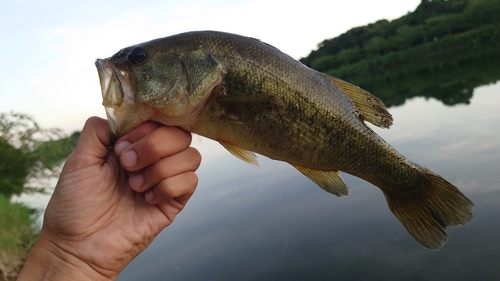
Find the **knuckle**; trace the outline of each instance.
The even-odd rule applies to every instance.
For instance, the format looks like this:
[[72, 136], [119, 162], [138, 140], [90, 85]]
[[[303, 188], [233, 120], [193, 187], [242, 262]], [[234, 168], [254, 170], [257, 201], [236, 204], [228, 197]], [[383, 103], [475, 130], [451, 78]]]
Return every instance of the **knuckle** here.
[[162, 140], [161, 135], [155, 134], [151, 134], [147, 139], [147, 145], [149, 152], [155, 159], [159, 159], [161, 154], [164, 149], [163, 148], [164, 145]]
[[193, 193], [196, 188], [198, 184], [198, 176], [193, 172], [188, 172], [184, 174], [185, 178], [186, 184], [188, 188], [189, 194]]
[[173, 198], [175, 197], [174, 194], [175, 189], [173, 187], [170, 183], [168, 179], [169, 178], [165, 179], [164, 179], [157, 184], [155, 188], [157, 196], [162, 198], [163, 199]]
[[183, 141], [189, 145], [191, 142], [192, 141], [192, 137], [191, 133], [179, 128], [175, 128], [180, 132], [180, 136], [181, 134], [183, 138]]
[[186, 148], [191, 144], [192, 138], [191, 133], [188, 132], [180, 128], [176, 127], [169, 127], [164, 129], [169, 130], [169, 134], [171, 134], [174, 140], [178, 142], [178, 143], [181, 147]]
[[192, 147], [189, 147], [186, 151], [188, 159], [190, 159], [190, 163], [191, 163], [190, 167], [194, 170], [198, 169], [199, 165], [200, 166], [202, 158], [201, 155], [197, 149]]

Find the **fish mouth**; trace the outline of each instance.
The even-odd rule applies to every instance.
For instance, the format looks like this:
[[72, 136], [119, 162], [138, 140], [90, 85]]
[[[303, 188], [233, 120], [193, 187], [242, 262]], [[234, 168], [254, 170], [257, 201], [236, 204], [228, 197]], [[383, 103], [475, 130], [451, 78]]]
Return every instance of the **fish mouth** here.
[[117, 113], [122, 105], [127, 104], [134, 104], [134, 93], [132, 89], [128, 73], [126, 71], [120, 70], [108, 59], [97, 59], [95, 63], [98, 71], [103, 100], [102, 104], [105, 108], [106, 114], [113, 134], [119, 135], [119, 125], [120, 119]]

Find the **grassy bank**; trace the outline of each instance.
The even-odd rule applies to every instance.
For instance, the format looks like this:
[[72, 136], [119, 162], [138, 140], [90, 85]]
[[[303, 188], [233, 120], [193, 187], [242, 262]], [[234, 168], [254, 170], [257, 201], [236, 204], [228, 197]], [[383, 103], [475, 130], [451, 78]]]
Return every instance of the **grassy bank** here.
[[33, 221], [31, 217], [29, 208], [20, 204], [13, 204], [0, 193], [0, 280], [15, 280], [28, 252], [31, 248], [36, 236]]

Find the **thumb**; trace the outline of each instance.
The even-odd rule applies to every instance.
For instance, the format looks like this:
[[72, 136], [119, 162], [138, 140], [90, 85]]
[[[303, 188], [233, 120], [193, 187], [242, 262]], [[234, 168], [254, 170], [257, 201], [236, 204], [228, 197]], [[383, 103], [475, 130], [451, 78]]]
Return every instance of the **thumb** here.
[[98, 117], [91, 117], [86, 121], [77, 144], [72, 154], [68, 159], [68, 161], [75, 159], [81, 164], [76, 166], [86, 166], [94, 164], [97, 162], [102, 162], [106, 160], [111, 150], [112, 144], [111, 138], [112, 134], [108, 121]]

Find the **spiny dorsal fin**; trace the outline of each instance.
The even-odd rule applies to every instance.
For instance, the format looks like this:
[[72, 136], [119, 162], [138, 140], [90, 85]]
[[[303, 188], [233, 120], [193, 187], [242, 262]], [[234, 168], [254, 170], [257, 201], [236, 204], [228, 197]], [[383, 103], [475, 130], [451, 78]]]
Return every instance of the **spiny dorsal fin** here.
[[238, 158], [250, 164], [255, 166], [259, 166], [259, 165], [257, 161], [257, 157], [255, 153], [248, 150], [243, 149], [229, 142], [223, 141], [219, 141], [220, 144], [225, 148], [233, 155]]
[[347, 185], [345, 184], [338, 171], [326, 171], [318, 170], [300, 166], [293, 166], [298, 170], [319, 186], [324, 190], [337, 196], [341, 197], [349, 195], [349, 191]]
[[360, 110], [363, 114], [364, 120], [369, 122], [379, 127], [384, 128], [388, 128], [392, 125], [393, 121], [392, 115], [390, 114], [382, 101], [367, 91], [340, 79], [324, 74], [326, 78], [334, 84], [342, 89], [346, 95], [350, 97], [351, 99]]

